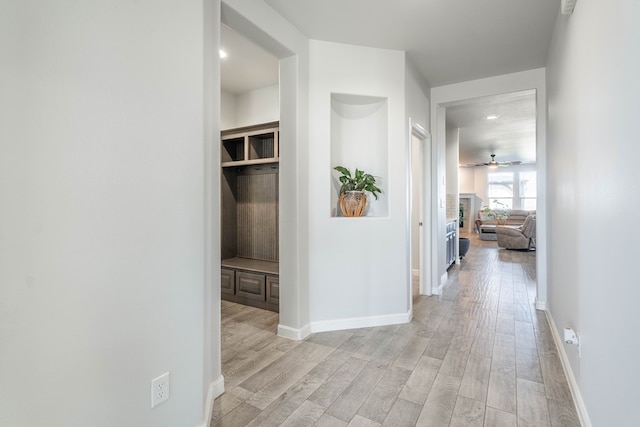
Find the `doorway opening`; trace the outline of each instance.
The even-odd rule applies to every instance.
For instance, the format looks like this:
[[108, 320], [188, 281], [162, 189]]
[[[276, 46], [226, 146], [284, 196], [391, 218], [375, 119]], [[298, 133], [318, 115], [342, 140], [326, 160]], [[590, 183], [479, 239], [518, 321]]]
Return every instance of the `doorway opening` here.
[[[481, 240], [486, 245], [499, 246], [495, 235], [486, 232], [491, 226], [478, 230], [476, 220], [487, 220], [481, 216], [484, 208], [512, 213], [514, 221], [526, 212], [532, 213], [541, 219], [537, 209], [545, 202], [539, 200], [542, 193], [535, 185], [540, 183], [541, 167], [537, 161], [539, 153], [544, 151], [544, 139], [540, 134], [540, 98], [536, 88], [441, 102], [437, 104], [437, 121], [441, 123], [443, 132], [438, 135], [438, 142], [443, 148], [446, 180], [442, 191], [447, 221], [456, 220], [458, 236]], [[460, 264], [459, 249], [457, 245], [456, 250], [456, 264]], [[543, 287], [537, 278], [536, 292]], [[537, 277], [545, 277], [542, 270]], [[539, 258], [535, 265], [540, 265]]]
[[279, 59], [226, 25], [222, 25], [220, 49], [221, 67], [221, 93], [220, 114], [221, 142], [220, 146], [221, 190], [221, 300], [267, 310], [278, 313], [279, 309], [279, 158], [280, 151], [279, 136]]
[[427, 278], [427, 269], [430, 269], [430, 258], [428, 254], [426, 242], [430, 242], [431, 234], [431, 213], [429, 208], [430, 200], [430, 174], [431, 170], [430, 137], [427, 131], [419, 125], [410, 121], [410, 199], [410, 216], [409, 220], [411, 241], [410, 246], [410, 278], [409, 307], [412, 308], [413, 300], [417, 295], [432, 295]]

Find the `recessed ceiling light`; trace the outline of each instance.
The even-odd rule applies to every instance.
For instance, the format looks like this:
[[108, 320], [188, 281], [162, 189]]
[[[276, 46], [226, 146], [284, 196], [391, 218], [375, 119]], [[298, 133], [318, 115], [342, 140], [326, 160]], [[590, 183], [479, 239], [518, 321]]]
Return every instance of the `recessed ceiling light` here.
[[224, 50], [220, 49], [219, 52], [219, 56], [222, 60], [222, 58], [226, 58], [227, 57], [227, 53]]
[[496, 115], [489, 115], [484, 118], [487, 120], [494, 120], [498, 118], [500, 116]]

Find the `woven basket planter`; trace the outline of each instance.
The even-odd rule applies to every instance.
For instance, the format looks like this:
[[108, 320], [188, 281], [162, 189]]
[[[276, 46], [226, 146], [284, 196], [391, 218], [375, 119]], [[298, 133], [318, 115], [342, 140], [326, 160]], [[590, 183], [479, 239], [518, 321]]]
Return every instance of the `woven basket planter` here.
[[363, 216], [366, 207], [367, 197], [365, 192], [359, 191], [348, 191], [339, 195], [339, 203], [342, 214], [346, 217], [356, 217]]

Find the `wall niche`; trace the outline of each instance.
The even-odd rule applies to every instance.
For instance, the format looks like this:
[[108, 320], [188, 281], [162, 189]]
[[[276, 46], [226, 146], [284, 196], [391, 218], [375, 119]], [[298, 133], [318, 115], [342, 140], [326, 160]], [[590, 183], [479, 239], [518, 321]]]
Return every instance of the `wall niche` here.
[[342, 216], [338, 203], [340, 184], [338, 178], [339, 174], [332, 169], [338, 165], [347, 167], [353, 174], [356, 168], [376, 176], [376, 185], [384, 191], [377, 200], [369, 194], [365, 216], [370, 217], [388, 217], [388, 191], [389, 131], [389, 125], [388, 102], [387, 98], [351, 94], [331, 93], [331, 147], [330, 157], [332, 170], [331, 191], [331, 209], [330, 214], [333, 218]]

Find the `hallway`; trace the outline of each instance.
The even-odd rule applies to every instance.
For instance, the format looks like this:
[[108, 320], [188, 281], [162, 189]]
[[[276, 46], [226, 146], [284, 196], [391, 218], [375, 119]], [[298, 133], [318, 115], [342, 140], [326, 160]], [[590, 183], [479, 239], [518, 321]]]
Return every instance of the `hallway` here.
[[215, 401], [211, 426], [428, 426], [579, 426], [571, 395], [545, 315], [533, 308], [535, 293], [535, 252], [509, 251], [497, 248], [496, 242], [482, 241], [472, 234], [470, 251], [460, 264], [449, 268], [449, 278], [442, 296], [429, 297], [414, 295], [414, 320], [408, 324], [314, 334], [305, 340], [297, 342], [275, 336], [278, 314], [222, 301], [222, 359], [226, 393]]

